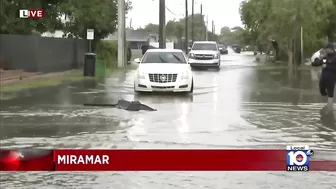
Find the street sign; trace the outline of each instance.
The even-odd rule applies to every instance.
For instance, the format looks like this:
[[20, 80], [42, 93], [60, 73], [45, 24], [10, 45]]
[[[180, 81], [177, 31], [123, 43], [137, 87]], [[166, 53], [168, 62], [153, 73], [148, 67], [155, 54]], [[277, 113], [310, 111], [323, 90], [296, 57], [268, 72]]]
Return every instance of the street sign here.
[[87, 29], [87, 40], [93, 40], [94, 38], [94, 29]]

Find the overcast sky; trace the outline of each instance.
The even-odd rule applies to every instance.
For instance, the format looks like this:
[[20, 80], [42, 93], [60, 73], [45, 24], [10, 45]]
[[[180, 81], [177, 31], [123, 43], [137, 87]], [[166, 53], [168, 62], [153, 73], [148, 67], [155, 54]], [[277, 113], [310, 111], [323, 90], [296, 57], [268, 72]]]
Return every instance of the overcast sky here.
[[[239, 6], [242, 0], [195, 0], [195, 13], [200, 13], [200, 5], [203, 4], [203, 14], [208, 15], [209, 23], [209, 29], [211, 32], [211, 23], [213, 19], [215, 24], [216, 33], [220, 32], [221, 27], [226, 26], [233, 27], [242, 25], [240, 19], [239, 10]], [[130, 19], [132, 19], [132, 27], [137, 28], [142, 27], [149, 23], [158, 24], [159, 22], [159, 0], [132, 0], [133, 9], [131, 11], [127, 16], [127, 21], [126, 26], [130, 26]], [[185, 0], [166, 0], [166, 6], [169, 10], [166, 9], [166, 21], [177, 19], [184, 17], [185, 11]], [[191, 14], [191, 4], [192, 0], [188, 0], [189, 8], [189, 14]]]

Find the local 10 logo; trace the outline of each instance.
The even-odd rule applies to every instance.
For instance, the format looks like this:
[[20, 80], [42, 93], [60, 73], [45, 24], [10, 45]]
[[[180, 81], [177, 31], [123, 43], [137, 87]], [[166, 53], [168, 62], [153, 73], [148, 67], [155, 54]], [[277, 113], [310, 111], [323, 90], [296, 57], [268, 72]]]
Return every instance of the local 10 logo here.
[[309, 161], [310, 157], [314, 155], [313, 149], [312, 151], [311, 149], [310, 151], [309, 146], [302, 145], [300, 146], [296, 145], [298, 146], [287, 146], [286, 151], [287, 156], [286, 159], [287, 171], [309, 171]]

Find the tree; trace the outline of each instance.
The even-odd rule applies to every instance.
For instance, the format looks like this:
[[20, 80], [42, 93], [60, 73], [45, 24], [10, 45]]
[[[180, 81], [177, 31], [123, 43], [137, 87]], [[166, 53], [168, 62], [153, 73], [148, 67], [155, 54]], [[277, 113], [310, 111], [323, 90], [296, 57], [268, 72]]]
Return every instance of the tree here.
[[[117, 0], [92, 0], [88, 1], [80, 0], [73, 0], [71, 1], [67, 1], [61, 4], [60, 7], [61, 12], [70, 20], [64, 24], [63, 30], [65, 34], [70, 34], [75, 37], [86, 38], [86, 33], [87, 29], [94, 29], [94, 34], [93, 49], [97, 42], [105, 37], [109, 34], [115, 32], [117, 24]], [[131, 3], [127, 1], [126, 6], [126, 13], [131, 7]]]
[[266, 40], [259, 36], [259, 34], [262, 30], [261, 26], [267, 19], [270, 12], [271, 4], [272, 4], [271, 0], [245, 0], [241, 3], [240, 10], [241, 20], [245, 27], [246, 32], [245, 35], [249, 40], [249, 45], [255, 46], [259, 46], [260, 49], [261, 47], [260, 43], [261, 44], [266, 43], [267, 39]]
[[[165, 27], [165, 34], [167, 38], [175, 38], [179, 41], [181, 41], [185, 36], [185, 18], [181, 18], [183, 19], [176, 20], [172, 20], [168, 21]], [[200, 14], [194, 14], [194, 29], [193, 27], [195, 40], [205, 40], [205, 36], [206, 26], [204, 20], [204, 16]], [[159, 25], [153, 24], [149, 24], [142, 28], [136, 29], [139, 30], [146, 31], [150, 33], [158, 33], [159, 29]], [[192, 26], [191, 21], [192, 23], [191, 16], [189, 16], [188, 21], [188, 28], [189, 40], [191, 40]], [[213, 40], [217, 40], [217, 35], [213, 34], [210, 32], [208, 32], [209, 39]]]
[[211, 41], [218, 41], [219, 36], [214, 33], [213, 33], [209, 31], [207, 31], [208, 33], [208, 40]]
[[[1, 0], [0, 15], [1, 22], [0, 29], [0, 33], [7, 34], [25, 34], [42, 33], [48, 31], [53, 31], [57, 29], [62, 29], [68, 36], [86, 38], [86, 29], [95, 29], [95, 42], [105, 37], [116, 30], [117, 20], [117, 0], [89, 0], [91, 1], [76, 0]], [[20, 8], [41, 9], [45, 12], [43, 19], [20, 19], [18, 15]], [[126, 12], [132, 8], [130, 1], [126, 1]], [[65, 15], [69, 20], [69, 22], [61, 23], [61, 17]]]
[[[42, 33], [48, 31], [52, 31], [56, 29], [61, 28], [61, 22], [59, 18], [59, 8], [58, 10], [59, 5], [65, 2], [65, 0], [1, 0], [0, 5], [0, 24], [1, 22], [0, 29], [0, 34], [25, 34], [27, 35], [35, 33]], [[19, 18], [19, 10], [24, 8], [35, 9], [42, 9], [45, 13], [44, 18], [36, 19], [25, 19]]]
[[230, 33], [231, 31], [230, 27], [226, 26], [225, 26], [221, 28], [220, 34], [223, 35]]
[[245, 44], [243, 36], [244, 29], [238, 26], [234, 27], [230, 29], [230, 28], [226, 26], [221, 29], [221, 33], [218, 38], [219, 42], [225, 44]]
[[152, 33], [158, 34], [159, 32], [159, 25], [150, 23], [148, 24], [142, 29], [143, 28], [141, 28], [137, 30], [142, 30], [147, 32]]
[[[194, 34], [195, 40], [204, 40], [205, 38], [205, 30], [206, 26], [204, 20], [204, 16], [200, 14], [194, 14], [194, 25], [193, 23], [194, 28], [192, 28], [192, 23], [191, 25], [192, 20], [190, 15], [188, 18], [188, 34], [191, 40], [191, 35], [192, 29], [194, 30]], [[172, 20], [167, 23], [165, 32], [167, 37], [177, 37], [178, 39], [184, 37], [185, 35], [185, 18], [178, 20]]]
[[325, 33], [326, 33], [329, 40], [335, 42], [336, 40], [336, 10], [336, 0], [332, 0], [330, 6], [328, 6], [326, 14], [327, 14], [326, 17], [327, 18], [325, 24]]
[[[253, 44], [269, 43], [270, 38], [276, 40], [281, 50], [286, 53], [290, 67], [295, 66], [296, 58], [299, 53], [300, 31], [302, 26], [304, 32], [303, 36], [304, 46], [304, 51], [310, 51], [320, 45], [322, 39], [328, 36], [333, 37], [333, 33], [331, 28], [335, 28], [331, 23], [336, 19], [331, 19], [330, 14], [336, 11], [330, 11], [330, 7], [335, 8], [332, 1], [336, 0], [298, 0], [294, 1], [290, 0], [246, 0], [241, 3], [240, 9], [241, 19], [244, 25], [246, 31], [244, 35]], [[325, 21], [329, 18], [329, 22]]]

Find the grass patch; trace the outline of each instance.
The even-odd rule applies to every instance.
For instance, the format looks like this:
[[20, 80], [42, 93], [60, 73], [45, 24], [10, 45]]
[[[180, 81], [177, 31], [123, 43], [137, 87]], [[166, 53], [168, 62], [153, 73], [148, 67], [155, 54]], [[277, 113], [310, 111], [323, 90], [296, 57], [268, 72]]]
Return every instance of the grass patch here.
[[16, 92], [26, 89], [31, 88], [35, 88], [49, 86], [56, 86], [65, 83], [65, 82], [78, 81], [85, 79], [89, 79], [82, 76], [82, 71], [78, 70], [77, 70], [64, 74], [66, 75], [58, 75], [58, 74], [48, 77], [34, 78], [30, 80], [25, 81], [21, 81], [18, 83], [9, 83], [1, 86], [1, 93]]
[[[49, 77], [45, 77], [35, 78], [26, 81], [22, 81], [1, 85], [0, 96], [1, 100], [5, 98], [4, 93], [9, 93], [18, 92], [27, 89], [43, 87], [51, 86], [55, 86], [70, 82], [73, 82], [85, 80], [101, 79], [103, 78], [95, 77], [83, 77], [83, 71], [81, 70], [76, 70], [68, 73], [58, 75], [58, 74], [53, 75]], [[132, 64], [122, 68], [111, 68], [106, 70], [106, 77], [110, 77], [115, 74], [116, 74], [121, 71], [125, 71], [132, 70], [137, 68], [137, 65], [133, 64]]]

